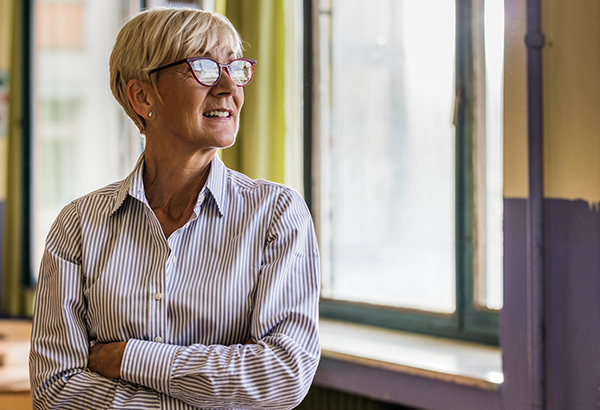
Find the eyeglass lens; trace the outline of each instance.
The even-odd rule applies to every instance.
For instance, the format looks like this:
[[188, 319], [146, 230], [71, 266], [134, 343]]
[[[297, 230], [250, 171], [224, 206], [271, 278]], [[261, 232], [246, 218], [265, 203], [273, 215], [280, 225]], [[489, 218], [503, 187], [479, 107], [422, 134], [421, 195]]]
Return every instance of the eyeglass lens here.
[[[220, 66], [215, 61], [208, 59], [199, 59], [191, 62], [192, 68], [196, 77], [200, 83], [208, 86], [212, 86], [218, 81], [220, 73]], [[226, 66], [230, 77], [236, 85], [245, 85], [249, 83], [252, 77], [252, 64], [248, 61], [241, 59], [237, 59], [232, 61]]]

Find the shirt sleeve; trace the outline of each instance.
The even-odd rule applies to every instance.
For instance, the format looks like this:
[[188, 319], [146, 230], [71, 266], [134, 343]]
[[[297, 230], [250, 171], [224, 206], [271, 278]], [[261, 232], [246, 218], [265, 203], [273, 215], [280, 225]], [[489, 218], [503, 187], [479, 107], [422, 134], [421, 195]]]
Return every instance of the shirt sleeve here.
[[133, 385], [122, 380], [108, 379], [90, 371], [87, 367], [90, 346], [85, 318], [86, 314], [86, 304], [84, 294], [85, 279], [81, 269], [81, 229], [76, 205], [72, 203], [63, 209], [51, 229], [47, 241], [41, 265], [35, 303], [31, 341], [30, 362], [30, 375], [33, 409], [59, 408], [64, 409], [137, 408], [158, 409], [160, 405], [156, 393], [146, 387]]
[[311, 216], [302, 197], [295, 191], [285, 188], [275, 203], [264, 249], [251, 319], [251, 334], [255, 343], [244, 345], [208, 345], [175, 346], [149, 341], [129, 340], [120, 371], [123, 379], [164, 393], [194, 406], [205, 408], [289, 409], [298, 405], [307, 393], [317, 368], [320, 356], [318, 329], [319, 267], [318, 249]]

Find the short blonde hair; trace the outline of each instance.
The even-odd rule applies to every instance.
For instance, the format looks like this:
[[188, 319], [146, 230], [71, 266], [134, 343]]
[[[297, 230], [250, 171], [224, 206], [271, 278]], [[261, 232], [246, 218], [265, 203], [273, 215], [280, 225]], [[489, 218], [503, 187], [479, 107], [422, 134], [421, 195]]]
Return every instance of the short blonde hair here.
[[110, 57], [110, 84], [113, 95], [139, 129], [141, 134], [145, 134], [145, 119], [136, 113], [132, 107], [127, 96], [127, 85], [133, 78], [148, 84], [157, 91], [157, 74], [150, 74], [151, 70], [175, 61], [211, 51], [223, 49], [234, 53], [237, 57], [241, 57], [243, 49], [241, 37], [229, 20], [221, 14], [195, 9], [158, 7], [143, 12], [135, 16], [123, 26], [118, 35]]

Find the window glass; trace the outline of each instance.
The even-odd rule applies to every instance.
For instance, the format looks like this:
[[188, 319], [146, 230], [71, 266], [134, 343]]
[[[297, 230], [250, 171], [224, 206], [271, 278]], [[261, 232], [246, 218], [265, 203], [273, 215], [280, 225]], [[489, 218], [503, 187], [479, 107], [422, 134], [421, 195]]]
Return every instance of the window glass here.
[[446, 0], [377, 0], [366, 3], [360, 0], [334, 0], [320, 3], [320, 138], [318, 142], [320, 186], [318, 196], [320, 211], [319, 229], [323, 260], [323, 297], [451, 313], [456, 309], [455, 292], [455, 132], [453, 124], [455, 80], [455, 2]]
[[482, 157], [483, 167], [479, 176], [482, 181], [484, 218], [479, 223], [483, 225], [482, 234], [480, 240], [484, 245], [480, 251], [483, 255], [483, 263], [478, 274], [478, 278], [480, 290], [478, 297], [477, 304], [490, 309], [498, 309], [502, 308], [503, 252], [503, 194], [502, 189], [503, 175], [503, 89], [504, 23], [504, 3], [497, 0], [484, 0], [483, 41], [484, 84], [480, 89], [484, 94], [482, 99], [485, 103], [484, 114], [484, 129], [482, 134], [478, 136], [485, 148]]
[[115, 1], [103, 2], [88, 0], [34, 0], [33, 110], [33, 211], [32, 254], [35, 276], [39, 265], [46, 235], [58, 212], [70, 201], [82, 195], [126, 176], [141, 151], [139, 136], [112, 96], [109, 84], [109, 56], [118, 30], [129, 14], [139, 9], [139, 3]]

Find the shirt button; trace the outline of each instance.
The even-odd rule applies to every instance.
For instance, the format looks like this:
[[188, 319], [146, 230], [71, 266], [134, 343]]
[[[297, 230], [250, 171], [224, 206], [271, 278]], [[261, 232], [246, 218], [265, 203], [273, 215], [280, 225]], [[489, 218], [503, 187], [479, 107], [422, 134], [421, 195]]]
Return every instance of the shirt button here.
[[156, 336], [154, 339], [155, 342], [160, 343], [163, 341], [162, 337], [160, 336]]
[[160, 301], [163, 297], [162, 293], [158, 292], [156, 294], [155, 292], [154, 298], [155, 300]]

